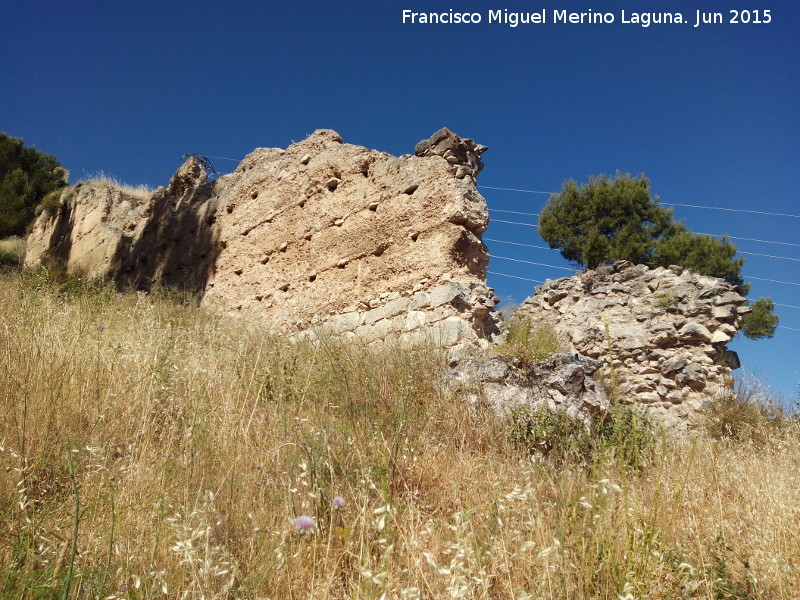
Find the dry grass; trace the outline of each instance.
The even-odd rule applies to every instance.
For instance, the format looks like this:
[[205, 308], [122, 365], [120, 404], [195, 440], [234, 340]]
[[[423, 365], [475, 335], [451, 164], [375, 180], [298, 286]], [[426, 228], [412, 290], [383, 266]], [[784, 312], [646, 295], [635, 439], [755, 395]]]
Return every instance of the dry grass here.
[[17, 237], [11, 237], [4, 239], [0, 239], [0, 270], [4, 267], [18, 267], [23, 264], [25, 253], [25, 239]]
[[[61, 598], [68, 585], [74, 598], [451, 598], [546, 599], [721, 598], [790, 599], [800, 597], [800, 449], [796, 433], [759, 446], [706, 440], [661, 448], [660, 458], [643, 473], [625, 475], [610, 460], [595, 469], [532, 462], [510, 448], [505, 429], [486, 414], [474, 414], [438, 386], [442, 358], [432, 351], [369, 354], [356, 347], [291, 345], [166, 298], [85, 293], [66, 297], [8, 274], [0, 278], [0, 465], [0, 598]], [[313, 533], [297, 533], [292, 521], [301, 514], [316, 519]], [[342, 509], [331, 507], [334, 494], [348, 501]]]
[[152, 188], [144, 184], [135, 186], [124, 183], [112, 176], [100, 171], [98, 173], [84, 177], [79, 183], [89, 183], [105, 185], [114, 187], [120, 190], [127, 195], [141, 201], [145, 201], [151, 197], [154, 191]]

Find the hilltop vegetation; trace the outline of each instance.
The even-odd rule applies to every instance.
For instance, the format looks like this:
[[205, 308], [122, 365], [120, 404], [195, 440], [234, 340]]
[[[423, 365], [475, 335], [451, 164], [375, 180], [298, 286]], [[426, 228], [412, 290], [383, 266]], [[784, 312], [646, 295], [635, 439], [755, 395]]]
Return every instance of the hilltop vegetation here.
[[[727, 398], [710, 417], [711, 437], [688, 441], [660, 440], [646, 462], [633, 468], [619, 458], [614, 445], [599, 445], [587, 456], [566, 451], [544, 457], [524, 442], [528, 431], [506, 425], [480, 407], [471, 410], [439, 384], [446, 360], [434, 350], [367, 352], [355, 345], [293, 345], [210, 315], [181, 294], [120, 294], [55, 269], [0, 274], [0, 412], [0, 517], [0, 597], [15, 598], [119, 598], [469, 598], [628, 599], [639, 598], [788, 599], [800, 596], [800, 475], [797, 425], [756, 403]], [[548, 421], [540, 430], [565, 431]]]
[[26, 147], [22, 139], [11, 137], [0, 131], [0, 239], [14, 235], [19, 236], [24, 235], [35, 216], [36, 207], [49, 196], [57, 194], [66, 184], [64, 171], [55, 157], [38, 151], [33, 147]]

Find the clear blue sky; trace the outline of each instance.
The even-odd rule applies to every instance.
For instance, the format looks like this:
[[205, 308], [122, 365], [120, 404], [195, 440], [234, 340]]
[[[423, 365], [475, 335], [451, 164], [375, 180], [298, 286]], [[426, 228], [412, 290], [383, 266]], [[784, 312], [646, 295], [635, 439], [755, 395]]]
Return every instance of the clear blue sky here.
[[[645, 172], [662, 201], [798, 215], [800, 182], [800, 5], [794, 2], [752, 2], [753, 8], [771, 10], [771, 24], [717, 24], [693, 28], [696, 10], [722, 12], [727, 22], [731, 3], [708, 0], [665, 2], [599, 0], [595, 2], [429, 1], [207, 2], [26, 2], [0, 0], [3, 28], [0, 45], [0, 129], [58, 157], [75, 179], [101, 170], [131, 184], [165, 185], [186, 151], [240, 159], [256, 146], [285, 146], [318, 128], [335, 128], [346, 141], [399, 154], [412, 152], [416, 142], [444, 125], [489, 147], [479, 185], [545, 191], [558, 190], [567, 177], [584, 182], [592, 173]], [[735, 240], [741, 251], [795, 258], [791, 260], [746, 255], [745, 276], [800, 283], [799, 218], [676, 207], [675, 215], [695, 231], [782, 242], [791, 245]], [[784, 328], [771, 340], [733, 342], [747, 369], [763, 376], [785, 399], [796, 399], [800, 371], [800, 332]], [[538, 212], [547, 196], [483, 189], [494, 219], [486, 238], [544, 246], [534, 228], [498, 222], [502, 220], [535, 223], [535, 217], [496, 211]], [[470, 25], [403, 25], [402, 10], [441, 11], [479, 11], [483, 23]], [[555, 251], [488, 242], [492, 255], [569, 267]], [[680, 11], [690, 23], [644, 27], [620, 23], [622, 10]], [[547, 11], [549, 23], [514, 27], [487, 22], [489, 9]], [[565, 271], [495, 258], [490, 271], [540, 280], [560, 276]], [[752, 280], [751, 297], [769, 296], [781, 304], [800, 306], [800, 286]], [[587, 11], [613, 13], [615, 24], [552, 24], [552, 10]], [[531, 282], [492, 274], [489, 280], [500, 296], [519, 302], [533, 291]], [[778, 306], [782, 325], [800, 330], [800, 309]], [[215, 159], [219, 170], [232, 170], [236, 163]]]

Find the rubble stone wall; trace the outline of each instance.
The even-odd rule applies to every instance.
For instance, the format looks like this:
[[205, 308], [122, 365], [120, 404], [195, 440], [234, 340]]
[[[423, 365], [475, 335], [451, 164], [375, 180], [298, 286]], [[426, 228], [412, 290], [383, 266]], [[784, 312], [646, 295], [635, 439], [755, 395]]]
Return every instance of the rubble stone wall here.
[[698, 410], [721, 387], [731, 387], [731, 369], [739, 366], [736, 354], [726, 349], [726, 344], [736, 335], [742, 316], [751, 310], [734, 287], [721, 279], [703, 276], [678, 267], [652, 269], [620, 260], [612, 266], [604, 266], [573, 277], [548, 281], [520, 306], [516, 316], [530, 318], [532, 322], [549, 321], [569, 343], [571, 350], [604, 362], [598, 374], [609, 383], [615, 378], [620, 401], [641, 403], [668, 425], [682, 428], [690, 425]]

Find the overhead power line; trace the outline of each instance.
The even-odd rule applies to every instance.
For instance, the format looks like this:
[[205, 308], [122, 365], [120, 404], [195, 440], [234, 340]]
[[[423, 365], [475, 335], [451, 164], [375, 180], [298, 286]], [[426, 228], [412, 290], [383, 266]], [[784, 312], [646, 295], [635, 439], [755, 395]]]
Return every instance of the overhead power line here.
[[538, 225], [526, 223], [510, 221], [497, 219], [493, 219], [492, 222], [498, 223], [502, 223], [518, 225], [531, 227], [538, 228]]
[[568, 271], [574, 273], [578, 273], [575, 269], [559, 266], [536, 262], [513, 258], [490, 254], [490, 258], [493, 258], [502, 260], [506, 260], [539, 266], [542, 266], [562, 270]]
[[[792, 243], [779, 241], [765, 240], [753, 238], [742, 237], [724, 234], [731, 239], [764, 243], [784, 245], [792, 246], [796, 247], [800, 247], [800, 244], [796, 243]], [[700, 235], [707, 235], [713, 237], [722, 237], [722, 234], [712, 234], [697, 232]]]
[[800, 258], [787, 257], [783, 256], [771, 255], [737, 250], [739, 254], [754, 256], [766, 257], [770, 258], [786, 260], [795, 261], [800, 262]]
[[774, 303], [775, 305], [776, 306], [787, 307], [789, 308], [800, 309], [800, 306], [785, 304], [778, 303]]
[[514, 214], [532, 216], [539, 216], [539, 213], [520, 212], [516, 211], [505, 210], [490, 208], [488, 210], [491, 212], [498, 212]]
[[746, 209], [736, 209], [724, 207], [718, 207], [698, 205], [661, 202], [667, 206], [674, 206], [695, 208], [745, 213], [795, 218], [800, 218], [800, 215], [762, 211], [758, 211]]
[[531, 190], [526, 190], [520, 189], [499, 187], [487, 186], [476, 186], [480, 189], [487, 189], [503, 191], [507, 191], [527, 193], [539, 194], [543, 194], [550, 195], [558, 193], [556, 192], [541, 191]]
[[769, 279], [752, 276], [745, 276], [745, 278], [768, 282], [784, 284], [798, 286], [800, 287], [800, 283], [790, 282], [779, 280]]
[[227, 157], [210, 156], [206, 155], [209, 158], [211, 158], [219, 160], [225, 160], [237, 162], [242, 162], [240, 161], [244, 159], [225, 158]]
[[526, 247], [538, 249], [542, 249], [550, 251], [558, 252], [558, 250], [549, 247], [537, 245], [515, 242], [500, 240], [489, 238], [483, 238], [484, 241], [507, 244]]
[[[735, 212], [794, 218], [800, 218], [800, 215], [762, 211], [758, 211], [747, 209], [739, 209], [724, 207], [691, 204], [673, 203], [661, 202], [666, 206], [674, 206], [694, 208]], [[556, 194], [559, 192], [550, 192], [512, 188], [508, 188], [485, 186], [477, 186], [480, 188], [523, 193], [542, 194]]]
[[488, 271], [489, 274], [500, 276], [528, 281], [536, 283], [544, 283], [544, 281], [529, 278], [513, 275], [492, 271]]

